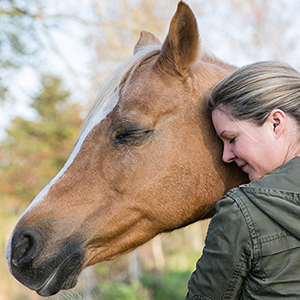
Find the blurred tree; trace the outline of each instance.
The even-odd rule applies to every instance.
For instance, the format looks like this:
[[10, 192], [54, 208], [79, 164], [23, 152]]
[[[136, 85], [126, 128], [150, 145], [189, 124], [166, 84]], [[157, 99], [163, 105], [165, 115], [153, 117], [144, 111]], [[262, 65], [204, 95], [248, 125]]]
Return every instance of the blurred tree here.
[[[296, 11], [300, 8], [299, 1], [296, 2], [292, 1], [291, 6], [286, 4], [288, 2], [281, 0], [276, 1], [270, 0], [246, 0], [242, 1], [236, 0], [230, 0], [231, 14], [236, 16], [235, 20], [237, 20], [244, 27], [247, 38], [242, 39], [240, 34], [235, 37], [232, 37], [232, 47], [240, 46], [244, 53], [246, 55], [253, 60], [266, 59], [290, 60], [290, 56], [293, 51], [299, 47], [299, 43], [298, 39], [292, 32], [294, 27], [298, 27], [294, 16], [293, 10]], [[232, 21], [231, 30], [234, 31], [234, 26]], [[299, 67], [299, 62], [295, 66], [293, 61], [294, 67]]]
[[68, 101], [69, 93], [61, 88], [61, 81], [54, 77], [43, 77], [42, 82], [43, 90], [38, 96], [33, 98], [32, 107], [37, 111], [38, 117], [36, 121], [29, 121], [18, 117], [13, 120], [10, 129], [7, 129], [8, 137], [4, 140], [0, 142], [0, 196], [1, 202], [3, 202], [12, 209], [17, 208], [21, 211], [53, 177], [62, 167], [69, 155], [75, 142], [82, 119], [80, 117], [81, 108], [79, 104], [70, 104]]
[[0, 22], [1, 26], [0, 35], [0, 63], [1, 67], [0, 86], [0, 100], [4, 100], [9, 88], [9, 78], [11, 78], [11, 72], [22, 67], [24, 65], [32, 64], [32, 59], [39, 48], [38, 39], [36, 33], [36, 22], [38, 18], [35, 5], [31, 0], [0, 0]]
[[[9, 103], [17, 99], [15, 89], [22, 93], [28, 93], [28, 88], [17, 79], [24, 70], [31, 70], [37, 78], [46, 73], [51, 69], [50, 73], [56, 72], [56, 76], [61, 73], [61, 68], [65, 68], [68, 74], [73, 76], [73, 83], [78, 75], [67, 56], [62, 50], [60, 42], [64, 44], [64, 39], [57, 41], [54, 37], [57, 32], [64, 33], [65, 36], [72, 36], [72, 32], [65, 27], [71, 28], [69, 21], [74, 19], [73, 25], [75, 23], [80, 25], [81, 21], [80, 16], [70, 14], [66, 11], [56, 14], [51, 11], [51, 7], [52, 3], [49, 4], [47, 0], [0, 0], [0, 64], [1, 68], [0, 77], [0, 104]], [[56, 59], [59, 63], [54, 71], [53, 69], [53, 63]]]

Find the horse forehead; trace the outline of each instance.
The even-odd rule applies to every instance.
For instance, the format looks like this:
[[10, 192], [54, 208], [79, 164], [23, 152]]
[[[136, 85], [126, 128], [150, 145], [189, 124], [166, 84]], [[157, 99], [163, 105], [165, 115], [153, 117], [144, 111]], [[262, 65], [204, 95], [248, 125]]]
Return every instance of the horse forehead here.
[[154, 119], [161, 113], [166, 110], [170, 110], [170, 104], [168, 105], [164, 104], [166, 101], [163, 100], [163, 95], [155, 92], [151, 93], [141, 89], [140, 92], [136, 91], [133, 93], [129, 93], [120, 100], [117, 109], [117, 114], [120, 117], [127, 117], [130, 119], [135, 119], [141, 117], [145, 119]]
[[153, 113], [156, 111], [160, 111], [163, 109], [167, 109], [177, 103], [177, 100], [181, 99], [186, 92], [180, 82], [175, 78], [171, 79], [169, 75], [158, 74], [157, 72], [153, 71], [153, 67], [148, 69], [138, 70], [135, 76], [128, 85], [119, 102], [119, 109], [122, 111], [129, 111], [133, 113], [141, 111], [145, 113]]

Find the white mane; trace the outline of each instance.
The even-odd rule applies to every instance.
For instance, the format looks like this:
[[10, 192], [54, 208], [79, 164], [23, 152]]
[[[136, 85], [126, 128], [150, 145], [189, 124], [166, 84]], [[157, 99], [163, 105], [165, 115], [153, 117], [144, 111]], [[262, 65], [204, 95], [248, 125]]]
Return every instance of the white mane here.
[[102, 105], [106, 103], [110, 98], [111, 100], [114, 93], [118, 93], [129, 83], [132, 76], [136, 69], [144, 62], [148, 59], [159, 53], [161, 49], [161, 46], [154, 45], [156, 46], [149, 46], [142, 48], [136, 53], [134, 55], [127, 59], [109, 75], [107, 77], [100, 86], [98, 95], [91, 107], [88, 113], [86, 118], [83, 123], [81, 130], [83, 130], [89, 121]]

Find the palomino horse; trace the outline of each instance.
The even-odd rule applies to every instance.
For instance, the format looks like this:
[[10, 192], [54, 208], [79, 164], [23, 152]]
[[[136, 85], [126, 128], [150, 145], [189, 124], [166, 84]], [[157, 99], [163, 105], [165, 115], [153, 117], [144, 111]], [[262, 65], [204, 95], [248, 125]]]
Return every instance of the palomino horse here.
[[107, 78], [91, 110], [72, 153], [62, 170], [41, 192], [28, 208], [15, 226], [7, 248], [7, 257], [11, 273], [23, 284], [43, 296], [53, 295], [61, 290], [74, 287], [80, 272], [87, 266], [117, 257], [134, 249], [160, 233], [180, 228], [197, 220], [213, 216], [215, 203], [231, 188], [245, 181], [245, 177], [235, 166], [223, 164], [221, 160], [222, 146], [214, 131], [206, 105], [206, 97], [212, 86], [235, 69], [200, 49], [200, 44], [195, 16], [185, 3], [179, 2], [177, 10], [171, 22], [168, 34], [163, 44], [151, 33], [142, 32], [132, 57], [127, 60]]

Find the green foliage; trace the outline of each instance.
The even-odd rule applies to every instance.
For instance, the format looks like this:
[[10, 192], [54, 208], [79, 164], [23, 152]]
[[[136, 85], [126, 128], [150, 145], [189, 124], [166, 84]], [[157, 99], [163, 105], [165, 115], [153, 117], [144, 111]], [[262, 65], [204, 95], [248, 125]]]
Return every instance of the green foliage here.
[[148, 290], [144, 289], [142, 285], [138, 283], [124, 284], [126, 283], [115, 283], [115, 284], [110, 281], [106, 281], [101, 284], [100, 289], [100, 294], [98, 297], [99, 300], [151, 300], [148, 296]]
[[165, 270], [167, 271], [163, 274], [148, 272], [143, 276], [142, 281], [143, 285], [152, 292], [152, 300], [181, 300], [185, 298], [187, 291], [187, 284], [189, 279], [191, 275], [191, 271], [175, 271]]
[[173, 271], [167, 270], [163, 273], [158, 272], [154, 272], [144, 269], [144, 274], [140, 282], [127, 283], [123, 282], [115, 282], [112, 280], [105, 280], [100, 283], [94, 293], [95, 299], [100, 300], [180, 300], [184, 299], [187, 292], [187, 284], [191, 274], [191, 271]]
[[115, 282], [112, 278], [101, 281], [93, 292], [95, 300], [167, 300], [181, 300], [185, 298], [187, 291], [187, 284], [191, 274], [191, 271], [173, 271], [166, 269], [162, 274], [158, 271], [154, 272], [146, 269], [143, 270], [144, 274], [140, 282], [124, 283], [126, 282]]
[[11, 128], [7, 129], [8, 137], [6, 140], [0, 142], [0, 200], [13, 209], [23, 209], [37, 194], [55, 175], [61, 168], [70, 154], [77, 136], [81, 122], [80, 113], [80, 106], [77, 104], [68, 104], [69, 93], [61, 88], [61, 83], [58, 78], [44, 77], [42, 80], [43, 91], [38, 96], [34, 98], [31, 106], [36, 110], [38, 116], [36, 121], [30, 121], [17, 117], [12, 122]]

